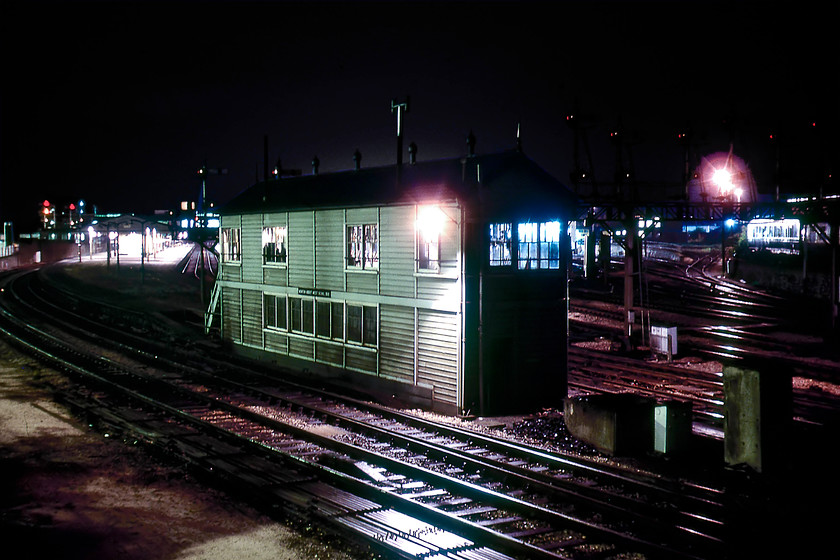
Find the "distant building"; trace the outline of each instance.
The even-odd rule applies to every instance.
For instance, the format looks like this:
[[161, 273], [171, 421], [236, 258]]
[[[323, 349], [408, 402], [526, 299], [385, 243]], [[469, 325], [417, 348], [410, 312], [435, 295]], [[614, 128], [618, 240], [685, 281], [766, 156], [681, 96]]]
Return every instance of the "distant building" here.
[[303, 176], [263, 182], [248, 189], [220, 210], [220, 269], [210, 313], [219, 312], [221, 335], [235, 350], [283, 366], [331, 378], [340, 385], [383, 394], [396, 393], [447, 413], [493, 414], [561, 405], [566, 391], [568, 221], [576, 210], [576, 200], [567, 188], [518, 151], [497, 154]]

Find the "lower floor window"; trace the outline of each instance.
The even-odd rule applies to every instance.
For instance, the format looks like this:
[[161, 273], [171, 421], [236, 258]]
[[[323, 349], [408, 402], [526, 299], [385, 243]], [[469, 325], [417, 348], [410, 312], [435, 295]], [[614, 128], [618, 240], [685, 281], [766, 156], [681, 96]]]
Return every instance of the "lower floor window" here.
[[376, 306], [367, 306], [347, 304], [347, 341], [367, 345], [375, 346], [377, 342], [377, 327], [378, 323], [377, 310]]
[[341, 342], [345, 341], [368, 346], [376, 346], [378, 338], [378, 310], [376, 306], [368, 306], [340, 301], [318, 300], [280, 295], [263, 294], [263, 324], [265, 328], [288, 330], [295, 333], [313, 335]]
[[313, 306], [314, 300], [299, 298], [289, 298], [289, 309], [291, 328], [292, 332], [298, 332], [308, 334], [314, 334], [314, 313]]
[[264, 327], [270, 328], [287, 329], [286, 304], [286, 297], [267, 294], [264, 294], [263, 301], [264, 301], [263, 310]]

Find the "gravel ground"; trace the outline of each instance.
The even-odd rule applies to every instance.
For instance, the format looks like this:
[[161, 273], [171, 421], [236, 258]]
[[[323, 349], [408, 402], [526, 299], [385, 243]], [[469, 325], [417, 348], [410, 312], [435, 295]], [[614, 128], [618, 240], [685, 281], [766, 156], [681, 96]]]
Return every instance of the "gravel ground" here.
[[275, 521], [217, 491], [209, 489], [179, 471], [156, 462], [141, 449], [94, 432], [53, 401], [44, 383], [63, 383], [62, 377], [0, 341], [0, 492], [0, 537], [9, 550], [24, 550], [29, 558], [108, 560], [116, 558], [123, 560], [169, 559], [174, 560], [218, 560], [236, 558], [284, 560], [356, 560], [372, 557], [365, 552], [350, 554], [312, 528], [296, 527]]

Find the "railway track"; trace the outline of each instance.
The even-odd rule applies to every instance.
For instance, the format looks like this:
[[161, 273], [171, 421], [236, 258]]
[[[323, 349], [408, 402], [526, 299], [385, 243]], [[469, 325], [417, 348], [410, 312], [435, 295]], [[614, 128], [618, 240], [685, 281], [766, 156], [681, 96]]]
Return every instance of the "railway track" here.
[[[368, 502], [364, 511], [353, 511], [333, 501], [326, 508], [342, 512], [324, 523], [355, 527], [369, 544], [409, 558], [452, 551], [492, 551], [523, 557], [577, 557], [597, 549], [614, 555], [627, 550], [654, 557], [713, 557], [724, 543], [723, 491], [647, 473], [612, 472], [607, 467], [433, 423], [425, 423], [414, 417], [293, 387], [279, 389], [277, 380], [232, 368], [233, 379], [209, 374], [204, 365], [168, 355], [143, 336], [139, 342], [109, 329], [114, 344], [94, 357], [78, 357], [79, 348], [103, 342], [95, 340], [97, 324], [70, 313], [66, 294], [52, 295], [38, 287], [31, 274], [8, 291], [36, 290], [41, 310], [29, 308], [26, 315], [41, 314], [46, 325], [64, 321], [61, 330], [72, 330], [73, 343], [46, 340], [59, 337], [42, 329], [36, 347], [54, 347], [48, 352], [62, 367], [108, 389], [98, 388], [94, 399], [99, 410], [112, 394], [123, 395], [102, 417], [132, 416], [118, 411], [154, 410], [161, 418], [131, 429], [180, 452], [205, 470], [252, 481], [252, 490], [276, 485], [261, 475], [264, 464], [252, 469], [235, 465], [247, 464], [254, 449], [280, 463], [306, 466], [293, 480], [318, 480], [318, 496], [293, 496], [290, 503], [322, 504], [325, 483]], [[207, 446], [207, 438], [226, 441], [220, 455]], [[175, 426], [174, 433], [158, 436], [163, 426]], [[14, 318], [5, 311], [3, 323], [14, 323]], [[186, 444], [176, 434], [187, 429]], [[326, 427], [339, 437], [323, 436]], [[241, 445], [245, 451], [232, 451], [230, 445]], [[61, 303], [43, 310], [51, 299]], [[342, 503], [356, 499], [342, 493]], [[438, 546], [446, 540], [451, 548]], [[112, 352], [120, 358], [105, 358]]]

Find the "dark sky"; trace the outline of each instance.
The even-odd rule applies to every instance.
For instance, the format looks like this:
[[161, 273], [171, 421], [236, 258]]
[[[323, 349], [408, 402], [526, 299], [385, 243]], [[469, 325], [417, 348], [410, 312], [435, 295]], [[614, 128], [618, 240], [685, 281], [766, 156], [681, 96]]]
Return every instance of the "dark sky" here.
[[621, 121], [630, 139], [639, 181], [679, 183], [684, 159], [675, 134], [691, 124], [698, 154], [727, 150], [730, 142], [755, 173], [761, 190], [771, 191], [775, 161], [767, 134], [782, 133], [782, 190], [807, 190], [819, 182], [824, 154], [836, 154], [838, 113], [836, 22], [840, 14], [836, 3], [812, 3], [664, 1], [656, 2], [273, 2], [27, 2], [5, 1], [0, 14], [3, 58], [0, 106], [0, 219], [16, 221], [17, 231], [26, 230], [42, 199], [63, 203], [83, 198], [101, 211], [143, 212], [177, 207], [178, 201], [196, 198], [199, 187], [196, 171], [203, 163], [229, 171], [208, 181], [208, 197], [223, 203], [262, 176], [264, 136], [268, 135], [270, 163], [310, 172], [312, 155], [319, 156], [322, 172], [351, 168], [357, 147], [367, 167], [395, 161], [395, 119], [389, 101], [411, 95], [411, 108], [404, 121], [405, 143], [416, 142], [419, 160], [463, 155], [470, 129], [476, 134], [478, 153], [512, 148], [519, 123], [525, 153], [564, 182], [572, 171], [574, 138], [564, 119], [577, 109], [588, 118], [595, 176], [610, 181], [616, 160], [607, 132]]

